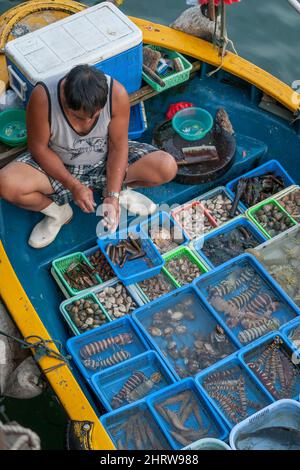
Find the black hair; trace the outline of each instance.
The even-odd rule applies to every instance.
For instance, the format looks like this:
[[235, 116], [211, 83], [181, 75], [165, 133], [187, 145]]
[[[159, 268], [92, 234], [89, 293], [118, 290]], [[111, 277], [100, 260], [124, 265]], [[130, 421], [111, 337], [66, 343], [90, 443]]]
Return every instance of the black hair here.
[[70, 71], [66, 77], [64, 88], [64, 93], [67, 105], [71, 109], [77, 111], [82, 109], [92, 117], [95, 113], [104, 107], [107, 101], [108, 93], [108, 87], [107, 80], [103, 72], [92, 66], [86, 65], [79, 65], [70, 70]]

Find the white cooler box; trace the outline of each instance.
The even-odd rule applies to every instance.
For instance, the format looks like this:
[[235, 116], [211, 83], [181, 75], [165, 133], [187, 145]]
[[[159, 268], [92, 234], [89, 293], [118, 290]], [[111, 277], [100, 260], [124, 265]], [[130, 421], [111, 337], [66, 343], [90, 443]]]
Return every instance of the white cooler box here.
[[130, 94], [140, 88], [142, 76], [142, 32], [117, 8], [112, 3], [104, 2], [95, 6], [9, 42], [5, 48], [11, 87], [23, 101], [27, 102], [34, 87], [38, 83], [50, 78], [58, 79], [65, 75], [75, 65], [87, 63], [95, 66], [122, 83]]

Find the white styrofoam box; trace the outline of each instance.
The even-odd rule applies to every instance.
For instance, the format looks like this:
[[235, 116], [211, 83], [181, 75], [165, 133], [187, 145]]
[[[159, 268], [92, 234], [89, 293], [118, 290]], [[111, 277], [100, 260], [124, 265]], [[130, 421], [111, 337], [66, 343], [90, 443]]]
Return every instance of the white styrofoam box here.
[[5, 50], [6, 56], [29, 81], [33, 85], [50, 77], [61, 77], [75, 65], [86, 63], [93, 65], [115, 56], [142, 43], [142, 32], [133, 22], [116, 7], [108, 2], [104, 2], [58, 21], [7, 43]]

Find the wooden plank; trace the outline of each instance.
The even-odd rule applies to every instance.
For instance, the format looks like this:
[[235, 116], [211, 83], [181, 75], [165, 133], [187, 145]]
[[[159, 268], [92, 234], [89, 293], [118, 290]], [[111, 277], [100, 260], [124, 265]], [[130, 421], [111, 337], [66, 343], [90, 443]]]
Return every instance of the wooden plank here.
[[7, 147], [2, 144], [0, 144], [0, 168], [1, 168], [7, 164], [12, 161], [19, 155], [26, 150], [26, 147], [10, 148]]
[[[143, 41], [148, 44], [156, 45], [180, 52], [217, 67], [221, 65], [221, 59], [217, 49], [210, 43], [198, 38], [162, 25], [153, 23], [147, 20], [131, 17], [131, 20], [143, 31]], [[299, 111], [300, 107], [300, 94], [296, 92], [289, 86], [259, 67], [242, 58], [230, 52], [228, 52], [223, 61], [222, 69], [254, 85], [268, 95], [272, 97], [288, 109], [294, 112]]]
[[[130, 101], [130, 105], [133, 106], [143, 101], [145, 101], [154, 96], [155, 96], [160, 93], [153, 89], [150, 85], [146, 85], [137, 91], [132, 93], [129, 95]], [[193, 63], [193, 67], [190, 74], [190, 78], [188, 79], [192, 79], [201, 68], [201, 62], [197, 60]]]

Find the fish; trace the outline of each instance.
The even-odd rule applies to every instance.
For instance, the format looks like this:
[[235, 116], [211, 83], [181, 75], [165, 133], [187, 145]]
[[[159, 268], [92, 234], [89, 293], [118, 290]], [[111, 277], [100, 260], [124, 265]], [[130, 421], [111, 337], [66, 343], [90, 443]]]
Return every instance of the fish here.
[[273, 426], [271, 427], [262, 428], [252, 432], [246, 432], [239, 435], [236, 446], [238, 450], [300, 450], [300, 430], [289, 427], [279, 426]]

